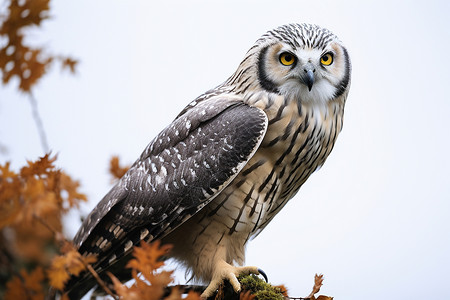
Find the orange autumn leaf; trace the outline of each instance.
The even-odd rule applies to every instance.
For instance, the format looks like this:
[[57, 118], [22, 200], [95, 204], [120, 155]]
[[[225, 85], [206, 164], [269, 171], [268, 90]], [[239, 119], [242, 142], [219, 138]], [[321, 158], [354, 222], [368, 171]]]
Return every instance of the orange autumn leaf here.
[[68, 280], [69, 280], [70, 276], [67, 271], [63, 268], [53, 268], [49, 269], [47, 273], [48, 273], [49, 282], [51, 286], [61, 291], [64, 290], [65, 285]]
[[109, 171], [113, 176], [115, 179], [119, 179], [128, 171], [129, 167], [130, 166], [120, 166], [119, 157], [117, 156], [113, 156], [110, 161], [110, 166]]
[[62, 69], [70, 69], [68, 70], [72, 73], [75, 73], [75, 68], [78, 63], [78, 61], [73, 59], [69, 57], [60, 57]]
[[17, 174], [9, 170], [9, 162], [0, 167], [0, 179], [3, 183], [0, 187], [0, 216], [2, 216], [0, 223], [0, 228], [16, 222], [31, 221], [35, 215], [46, 218], [55, 214], [60, 215], [61, 211], [65, 211], [69, 207], [78, 206], [79, 201], [86, 201], [86, 196], [78, 191], [79, 183], [75, 181], [68, 175], [55, 167], [54, 163], [56, 156], [52, 157], [48, 154], [35, 161], [28, 161], [26, 166], [22, 167], [19, 174]]
[[14, 300], [21, 299], [28, 300], [26, 299], [35, 300], [43, 300], [45, 296], [44, 295], [44, 288], [42, 284], [44, 280], [44, 273], [42, 267], [38, 267], [30, 273], [28, 273], [24, 270], [20, 270], [20, 276], [14, 276], [6, 285], [5, 300]]
[[170, 272], [162, 272], [158, 274], [153, 278], [156, 283], [152, 282], [149, 284], [141, 279], [137, 275], [136, 270], [132, 270], [133, 276], [135, 281], [132, 286], [128, 287], [120, 282], [113, 274], [109, 273], [108, 274], [111, 278], [114, 285], [114, 289], [121, 299], [126, 300], [136, 300], [140, 299], [155, 300], [160, 300], [164, 293], [164, 289], [172, 280], [170, 276], [166, 273], [172, 273]]
[[323, 285], [323, 279], [324, 281], [323, 274], [318, 275], [316, 274], [315, 274], [313, 290], [307, 298], [309, 298], [312, 300], [331, 300], [334, 298], [332, 297], [321, 295], [316, 298], [315, 295], [315, 294], [319, 292], [322, 285]]
[[129, 289], [131, 288], [129, 288], [120, 282], [112, 273], [108, 272], [108, 274], [111, 279], [114, 286], [114, 289], [119, 296], [123, 299], [137, 299], [138, 295], [134, 296]]
[[86, 195], [79, 192], [78, 191], [80, 184], [78, 181], [74, 180], [68, 175], [64, 172], [60, 172], [60, 190], [65, 191], [67, 196], [63, 197], [63, 201], [65, 201], [68, 203], [69, 207], [78, 207], [80, 201], [87, 201], [87, 199]]
[[63, 290], [66, 283], [72, 274], [73, 275], [77, 276], [86, 269], [86, 265], [94, 263], [96, 261], [96, 257], [94, 255], [82, 256], [79, 252], [73, 249], [63, 255], [57, 256], [53, 259], [50, 267], [47, 272], [48, 278], [49, 276], [50, 285], [59, 290]]
[[0, 186], [0, 216], [2, 217], [0, 223], [0, 229], [6, 226], [14, 226], [33, 225], [28, 223], [32, 222], [34, 215], [47, 216], [53, 216], [59, 213], [59, 207], [58, 198], [54, 189], [49, 183], [58, 173], [52, 164], [55, 158], [51, 158], [47, 155], [34, 162], [28, 161], [27, 166], [23, 167], [17, 175], [9, 169], [9, 162], [0, 167], [0, 182], [3, 182]]
[[[114, 289], [121, 298], [127, 300], [141, 299], [158, 300], [164, 295], [165, 288], [173, 281], [172, 275], [173, 271], [159, 271], [158, 269], [164, 265], [164, 262], [159, 260], [162, 256], [167, 255], [171, 248], [170, 244], [161, 246], [159, 241], [156, 241], [150, 244], [141, 241], [141, 247], [135, 247], [133, 251], [133, 255], [135, 258], [129, 261], [126, 267], [128, 268], [132, 268], [132, 276], [135, 281], [130, 287], [123, 285], [113, 274], [109, 273], [108, 274], [111, 278], [114, 285]], [[182, 299], [180, 294], [177, 289], [175, 293], [172, 289], [172, 293], [170, 294], [168, 299]], [[143, 280], [137, 273], [141, 273], [144, 278]]]
[[21, 168], [20, 173], [21, 177], [29, 177], [35, 175], [39, 176], [43, 176], [48, 175], [54, 171], [55, 171], [55, 166], [52, 164], [54, 163], [56, 159], [56, 155], [52, 157], [51, 158], [49, 153], [44, 156], [39, 158], [39, 160], [32, 162], [34, 161], [27, 161], [27, 166]]
[[173, 276], [173, 271], [164, 271], [154, 274], [152, 274], [146, 278], [151, 284], [152, 287], [162, 293], [164, 292], [164, 288], [173, 281], [172, 274]]
[[16, 32], [22, 28], [27, 26], [34, 25], [40, 25], [41, 21], [48, 18], [49, 2], [51, 0], [26, 0], [28, 1], [11, 0], [8, 8], [9, 12], [9, 17], [3, 24], [0, 30], [0, 33]]
[[316, 300], [333, 300], [334, 298], [332, 297], [321, 295], [317, 297]]
[[[31, 220], [19, 220], [9, 226], [9, 230], [14, 230], [15, 234], [14, 237], [6, 237], [8, 243], [12, 248], [17, 259], [22, 259], [29, 262], [38, 263], [45, 266], [49, 264], [56, 250], [56, 246], [53, 232], [47, 227], [33, 217]], [[62, 231], [61, 214], [52, 213], [45, 216], [45, 221], [55, 230]], [[24, 208], [21, 209], [23, 212]]]
[[13, 171], [10, 170], [10, 162], [5, 162], [7, 163], [3, 166], [0, 165], [0, 176], [7, 182], [11, 181], [17, 178], [18, 174]]
[[[30, 161], [17, 173], [10, 169], [10, 163], [0, 164], [0, 231], [6, 227], [15, 234], [3, 234], [2, 244], [9, 246], [0, 246], [0, 251], [7, 251], [14, 259], [28, 263], [37, 263], [45, 266], [49, 264], [57, 247], [56, 242], [61, 240], [54, 234], [62, 231], [62, 216], [70, 207], [77, 206], [80, 201], [85, 201], [87, 197], [78, 191], [80, 184], [55, 166], [56, 157], [48, 154], [34, 161]], [[45, 219], [45, 226], [41, 221]]]
[[26, 290], [24, 289], [22, 280], [18, 276], [14, 276], [10, 281], [8, 281], [6, 285], [5, 300], [28, 299], [28, 294]]
[[47, 274], [50, 282], [50, 285], [59, 290], [63, 290], [66, 282], [70, 278], [70, 274], [68, 272], [66, 268], [67, 262], [67, 258], [66, 254], [61, 256], [57, 256], [53, 258], [50, 268], [47, 270]]
[[74, 250], [67, 253], [66, 254], [67, 259], [66, 262], [67, 271], [71, 274], [78, 276], [81, 272], [82, 271], [86, 269], [85, 265], [82, 260], [80, 254], [76, 251]]
[[0, 165], [0, 229], [11, 223], [16, 219], [20, 212], [20, 196], [17, 192], [20, 188], [21, 184], [19, 179], [18, 174], [10, 170], [10, 163], [8, 162], [4, 165]]
[[140, 247], [135, 247], [133, 250], [133, 255], [135, 258], [130, 260], [126, 266], [128, 268], [132, 268], [143, 274], [145, 278], [150, 279], [150, 278], [154, 271], [163, 266], [164, 262], [159, 259], [163, 256], [167, 255], [172, 247], [171, 245], [164, 245], [160, 246], [160, 241], [158, 240], [150, 244], [146, 243], [142, 241]]
[[35, 47], [27, 46], [24, 41], [28, 31], [25, 30], [33, 26], [40, 26], [42, 21], [49, 18], [49, 4], [50, 0], [10, 0], [7, 12], [0, 27], [0, 36], [6, 40], [7, 44], [0, 48], [0, 69], [2, 73], [2, 80], [5, 85], [14, 77], [18, 77], [19, 81], [19, 89], [25, 92], [31, 92], [31, 89], [46, 72], [51, 63], [57, 59], [61, 61], [63, 68], [69, 68], [73, 73], [75, 68], [77, 61], [69, 57], [55, 56], [48, 53], [41, 47]]
[[315, 273], [314, 284], [312, 291], [308, 297], [307, 298], [315, 299], [314, 296], [315, 294], [319, 292], [321, 287], [323, 284], [323, 274], [318, 275], [316, 274]]

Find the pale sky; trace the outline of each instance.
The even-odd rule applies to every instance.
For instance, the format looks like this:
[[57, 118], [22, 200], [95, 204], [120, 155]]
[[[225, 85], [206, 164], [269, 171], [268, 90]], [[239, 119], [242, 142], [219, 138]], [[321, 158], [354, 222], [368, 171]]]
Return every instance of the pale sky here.
[[[34, 91], [51, 148], [58, 156], [57, 164], [80, 182], [90, 201], [82, 210], [86, 215], [111, 187], [108, 163], [111, 155], [119, 155], [123, 162], [131, 164], [155, 135], [168, 124], [186, 104], [205, 91], [218, 85], [233, 73], [246, 52], [264, 32], [280, 25], [293, 22], [315, 23], [334, 31], [348, 48], [353, 64], [352, 85], [346, 106], [343, 130], [326, 164], [306, 182], [299, 192], [256, 239], [247, 246], [247, 265], [256, 265], [265, 271], [273, 284], [286, 284], [291, 296], [302, 297], [309, 295], [315, 273], [324, 273], [325, 281], [321, 293], [340, 299], [450, 299], [449, 281], [450, 257], [450, 160], [449, 156], [450, 64], [448, 53], [450, 46], [450, 1], [237, 1], [54, 1], [52, 5], [52, 19], [44, 23], [43, 30], [33, 32], [32, 42], [46, 46], [55, 53], [68, 54], [80, 59], [77, 76], [71, 76], [54, 67]], [[10, 160], [15, 168], [43, 154], [27, 98], [16, 92], [16, 81], [0, 89], [0, 140], [9, 152], [0, 154], [0, 163]], [[72, 215], [67, 224], [69, 237], [74, 235], [80, 225]], [[179, 272], [177, 282], [186, 282]]]

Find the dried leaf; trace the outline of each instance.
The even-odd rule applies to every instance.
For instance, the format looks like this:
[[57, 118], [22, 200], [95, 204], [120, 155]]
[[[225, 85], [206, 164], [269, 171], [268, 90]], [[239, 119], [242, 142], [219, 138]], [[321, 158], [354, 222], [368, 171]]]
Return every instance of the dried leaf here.
[[315, 274], [313, 290], [307, 298], [308, 298], [312, 300], [331, 300], [334, 298], [332, 297], [321, 295], [316, 298], [315, 295], [315, 294], [319, 292], [322, 285], [323, 285], [323, 279], [324, 281], [323, 274], [318, 275], [316, 274]]
[[57, 289], [61, 291], [64, 290], [65, 285], [68, 280], [69, 280], [70, 276], [68, 272], [63, 268], [52, 268], [48, 270], [48, 276], [50, 285]]
[[82, 271], [86, 269], [81, 258], [81, 255], [76, 251], [71, 251], [66, 254], [67, 258], [67, 271], [71, 274], [78, 276], [81, 272]]
[[[160, 258], [168, 253], [171, 248], [171, 245], [166, 245], [160, 246], [160, 242], [156, 241], [155, 243], [149, 244], [142, 242], [140, 247], [135, 247], [133, 253], [134, 259], [130, 260], [126, 267], [132, 268], [132, 276], [135, 280], [132, 286], [128, 287], [122, 284], [113, 274], [109, 273], [107, 274], [111, 277], [116, 293], [123, 299], [130, 299], [128, 300], [140, 299], [159, 300], [164, 294], [165, 289], [173, 280], [171, 271], [159, 271], [158, 269], [164, 265], [164, 261], [159, 261]], [[173, 290], [170, 296], [169, 296], [171, 300], [181, 299], [179, 292], [175, 293]], [[142, 274], [143, 278], [137, 275], [139, 271]]]
[[77, 276], [86, 269], [86, 264], [95, 262], [97, 258], [93, 255], [91, 255], [84, 257], [78, 252], [74, 248], [63, 255], [57, 256], [53, 259], [50, 267], [47, 272], [50, 281], [50, 285], [57, 289], [62, 291], [66, 283], [72, 274], [73, 275]]
[[87, 201], [87, 199], [86, 195], [79, 192], [78, 193], [78, 189], [80, 185], [78, 181], [73, 180], [70, 176], [63, 172], [61, 172], [60, 181], [60, 187], [61, 191], [65, 191], [67, 196], [63, 197], [63, 201], [67, 201], [69, 205], [69, 207], [78, 207], [80, 201]]
[[312, 291], [308, 297], [307, 298], [315, 299], [314, 296], [315, 294], [319, 292], [321, 287], [323, 283], [322, 283], [324, 279], [323, 278], [323, 274], [318, 275], [316, 274], [315, 273], [314, 284]]
[[110, 161], [110, 166], [109, 170], [111, 174], [112, 174], [114, 178], [119, 179], [128, 171], [129, 167], [130, 166], [120, 166], [119, 157], [117, 156], [113, 156]]
[[[8, 226], [14, 231], [14, 235], [8, 235], [5, 239], [15, 250], [14, 254], [28, 261], [34, 261], [46, 265], [49, 261], [51, 253], [46, 250], [49, 244], [55, 244], [55, 233], [59, 237], [58, 233], [62, 230], [61, 216], [70, 207], [77, 206], [79, 202], [86, 200], [86, 196], [78, 192], [79, 183], [70, 178], [70, 176], [55, 167], [56, 156], [52, 156], [48, 154], [34, 161], [28, 161], [26, 166], [22, 167], [18, 174], [10, 170], [10, 164], [0, 165], [0, 221], [0, 229]], [[36, 221], [36, 218], [44, 221], [48, 226]], [[49, 226], [55, 230], [49, 230]]]
[[10, 170], [10, 162], [6, 162], [4, 166], [0, 165], [0, 175], [3, 181], [4, 179], [6, 183], [12, 181], [18, 177], [18, 174], [13, 171]]
[[21, 270], [21, 275], [24, 280], [24, 287], [29, 290], [36, 293], [43, 293], [42, 281], [44, 280], [44, 273], [41, 267], [38, 267], [30, 273], [28, 273], [24, 270]]
[[133, 276], [136, 281], [132, 286], [128, 287], [122, 284], [113, 274], [109, 273], [108, 274], [111, 278], [114, 285], [114, 289], [121, 299], [128, 300], [148, 299], [149, 300], [160, 300], [164, 292], [164, 288], [158, 288], [152, 285], [147, 284], [146, 282], [137, 277], [135, 270], [132, 270]]
[[24, 270], [20, 270], [20, 276], [14, 276], [6, 285], [5, 300], [29, 299], [32, 300], [43, 300], [45, 296], [44, 295], [44, 288], [42, 284], [44, 277], [44, 273], [41, 267], [38, 267], [30, 273], [28, 273]]
[[114, 289], [118, 295], [124, 299], [128, 299], [129, 298], [125, 298], [128, 296], [129, 288], [120, 282], [112, 273], [108, 272], [107, 274], [111, 279], [114, 286]]
[[9, 300], [26, 299], [28, 298], [27, 292], [23, 287], [23, 283], [21, 279], [17, 276], [15, 276], [9, 281], [8, 281], [6, 285], [5, 300]]
[[8, 7], [8, 11], [0, 27], [0, 36], [6, 39], [9, 43], [0, 49], [0, 69], [2, 72], [2, 80], [5, 85], [14, 77], [19, 77], [19, 89], [25, 92], [30, 92], [31, 89], [46, 72], [51, 63], [57, 58], [61, 58], [63, 67], [68, 67], [73, 71], [77, 61], [69, 57], [63, 58], [46, 53], [43, 48], [35, 47], [30, 47], [24, 44], [24, 37], [27, 33], [26, 29], [32, 26], [40, 26], [42, 21], [49, 18], [49, 0], [11, 0]]
[[256, 296], [250, 293], [252, 292], [248, 291], [246, 292], [241, 292], [239, 295], [239, 299], [242, 300], [253, 300], [255, 297]]
[[60, 57], [62, 69], [67, 69], [72, 73], [74, 74], [76, 72], [75, 68], [78, 63], [78, 61], [73, 59], [74, 58], [66, 57]]
[[48, 176], [51, 172], [55, 170], [55, 166], [53, 164], [57, 158], [56, 155], [50, 158], [50, 154], [46, 154], [45, 156], [41, 157], [36, 161], [35, 162], [31, 161], [27, 161], [28, 165], [28, 166], [23, 167], [20, 171], [20, 175], [25, 178], [30, 177], [36, 175], [40, 177], [46, 175]]
[[164, 288], [173, 281], [172, 275], [174, 271], [163, 271], [158, 273], [149, 275], [149, 278], [145, 278], [150, 282], [152, 286], [159, 290], [160, 289], [163, 293]]
[[318, 296], [316, 300], [333, 300], [334, 298], [332, 297], [321, 295], [319, 296]]
[[17, 174], [10, 170], [10, 163], [8, 162], [4, 165], [0, 165], [0, 230], [4, 227], [13, 223], [16, 219], [20, 213], [19, 193], [16, 192], [20, 190], [21, 184]]
[[142, 241], [140, 247], [135, 247], [133, 251], [133, 255], [135, 258], [130, 260], [126, 266], [128, 268], [132, 268], [142, 273], [145, 278], [150, 281], [152, 276], [153, 272], [164, 265], [165, 262], [158, 260], [163, 256], [168, 254], [172, 246], [167, 244], [160, 247], [160, 241], [158, 240], [150, 244], [146, 243]]
[[68, 280], [70, 278], [70, 274], [67, 272], [66, 265], [66, 261], [67, 259], [65, 255], [63, 256], [57, 256], [53, 259], [50, 267], [47, 272], [48, 277], [50, 282], [50, 285], [57, 289], [62, 291], [64, 288], [65, 284]]

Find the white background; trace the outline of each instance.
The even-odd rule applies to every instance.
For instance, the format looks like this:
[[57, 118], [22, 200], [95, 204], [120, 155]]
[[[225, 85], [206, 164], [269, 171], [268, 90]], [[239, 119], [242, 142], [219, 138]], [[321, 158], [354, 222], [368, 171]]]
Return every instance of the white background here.
[[[264, 231], [247, 246], [247, 264], [260, 266], [275, 284], [285, 283], [293, 297], [309, 295], [315, 273], [324, 273], [326, 278], [321, 293], [340, 299], [450, 299], [449, 281], [450, 259], [450, 174], [449, 144], [450, 86], [450, 1], [232, 1], [52, 1], [51, 20], [45, 21], [42, 30], [33, 30], [30, 42], [48, 47], [52, 52], [70, 55], [80, 59], [77, 76], [71, 76], [54, 66], [34, 90], [51, 149], [58, 154], [57, 164], [80, 181], [91, 202], [81, 210], [85, 215], [111, 187], [111, 178], [107, 171], [111, 155], [119, 155], [123, 162], [131, 164], [155, 135], [170, 122], [187, 103], [205, 91], [219, 84], [232, 74], [254, 41], [267, 30], [286, 23], [303, 22], [315, 23], [328, 28], [340, 37], [349, 50], [353, 64], [352, 85], [345, 112], [344, 128], [332, 153], [323, 168], [309, 179], [297, 195]], [[27, 97], [16, 92], [17, 81], [0, 88], [0, 144], [8, 149], [0, 154], [0, 164], [10, 160], [15, 168], [43, 154]], [[74, 214], [67, 220], [68, 236], [73, 236], [79, 226], [78, 215]], [[185, 282], [179, 273], [176, 281]]]

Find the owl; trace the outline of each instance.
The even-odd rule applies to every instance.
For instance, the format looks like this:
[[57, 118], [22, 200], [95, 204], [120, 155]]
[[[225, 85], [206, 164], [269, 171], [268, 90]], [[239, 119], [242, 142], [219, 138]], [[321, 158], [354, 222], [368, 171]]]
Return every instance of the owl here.
[[[203, 299], [211, 296], [225, 279], [229, 281], [236, 292], [240, 290], [239, 274], [259, 274], [260, 270], [253, 266], [244, 266], [246, 243], [261, 232], [274, 217], [298, 191], [312, 173], [322, 166], [330, 153], [342, 128], [344, 107], [350, 86], [351, 66], [349, 55], [342, 42], [330, 30], [309, 24], [288, 24], [269, 31], [260, 37], [249, 50], [233, 75], [217, 87], [206, 92], [187, 105], [172, 122], [153, 139], [129, 170], [105, 196], [84, 221], [73, 241], [81, 254], [96, 254], [99, 260], [92, 267], [107, 281], [106, 271], [110, 271], [122, 280], [130, 279], [130, 273], [123, 267], [129, 259], [133, 247], [143, 240], [148, 242], [159, 240], [174, 246], [170, 255], [190, 271], [194, 280], [209, 284], [202, 294]], [[72, 299], [79, 298], [97, 284], [88, 272], [70, 279], [67, 290]]]

